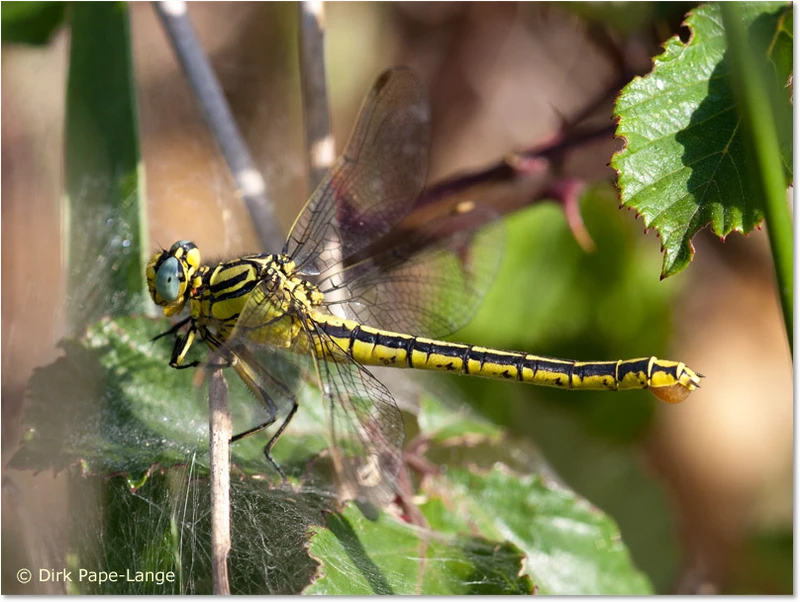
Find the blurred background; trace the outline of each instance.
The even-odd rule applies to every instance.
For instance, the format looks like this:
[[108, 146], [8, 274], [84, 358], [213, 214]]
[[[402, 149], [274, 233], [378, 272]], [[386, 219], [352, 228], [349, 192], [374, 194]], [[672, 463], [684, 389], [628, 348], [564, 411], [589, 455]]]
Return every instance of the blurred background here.
[[[610, 136], [582, 147], [570, 169], [590, 185], [582, 203], [583, 219], [598, 249], [588, 254], [574, 241], [561, 210], [551, 202], [509, 214], [508, 256], [479, 316], [455, 339], [577, 359], [612, 359], [652, 354], [683, 361], [707, 376], [700, 390], [679, 406], [659, 405], [645, 393], [621, 399], [463, 380], [453, 381], [467, 402], [540, 447], [560, 479], [617, 519], [635, 560], [661, 593], [792, 593], [793, 421], [792, 367], [774, 287], [768, 241], [763, 230], [722, 242], [704, 230], [695, 238], [696, 260], [679, 276], [660, 283], [659, 239], [619, 205], [608, 163], [620, 144]], [[688, 36], [680, 24], [691, 3], [566, 5], [499, 3], [365, 3], [326, 3], [326, 64], [336, 149], [344, 144], [362, 98], [379, 72], [397, 63], [414, 67], [428, 87], [432, 108], [433, 136], [429, 182], [487, 167], [512, 151], [552, 140], [563, 124], [590, 107], [597, 128], [610, 126], [613, 97], [633, 75], [647, 72], [660, 44], [672, 35]], [[61, 28], [45, 47], [2, 45], [2, 447], [4, 467], [20, 443], [26, 383], [34, 369], [58, 358], [57, 342], [66, 332], [60, 232], [63, 179], [63, 128], [69, 33]], [[260, 251], [253, 228], [150, 4], [130, 4], [151, 245], [167, 246], [177, 239], [193, 239], [208, 258]], [[287, 229], [307, 197], [297, 47], [297, 5], [279, 3], [191, 3], [189, 12]], [[3, 551], [8, 557], [57, 558], [65, 550], [65, 485], [57, 476], [3, 470]], [[30, 541], [25, 524], [52, 524], [50, 541]], [[512, 189], [502, 198], [504, 212], [531, 202]]]

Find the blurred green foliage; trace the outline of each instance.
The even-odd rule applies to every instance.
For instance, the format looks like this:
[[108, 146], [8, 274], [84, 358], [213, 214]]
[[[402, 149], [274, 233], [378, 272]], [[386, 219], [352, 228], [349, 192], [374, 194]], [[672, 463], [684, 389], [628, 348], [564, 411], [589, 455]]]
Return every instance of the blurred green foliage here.
[[21, 1], [19, 2], [6, 2], [0, 3], [0, 36], [3, 43], [14, 43], [34, 45], [43, 45], [48, 43], [55, 30], [61, 25], [64, 20], [69, 3], [65, 2], [53, 2]]

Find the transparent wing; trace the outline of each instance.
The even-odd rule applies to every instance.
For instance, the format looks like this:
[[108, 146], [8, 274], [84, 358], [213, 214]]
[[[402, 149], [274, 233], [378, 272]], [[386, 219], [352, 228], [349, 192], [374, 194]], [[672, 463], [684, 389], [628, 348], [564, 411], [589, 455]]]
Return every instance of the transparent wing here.
[[366, 369], [358, 363], [312, 321], [307, 332], [330, 360], [315, 359], [321, 388], [330, 406], [330, 430], [333, 443], [332, 450], [337, 468], [342, 477], [343, 497], [384, 506], [396, 496], [396, 483], [402, 460], [402, 448], [405, 435], [402, 415], [388, 389]]
[[322, 274], [318, 285], [325, 295], [327, 308], [333, 313], [374, 327], [437, 338], [453, 333], [467, 323], [478, 309], [499, 268], [505, 244], [505, 225], [491, 209], [462, 201], [435, 217], [416, 211], [420, 223], [399, 229], [355, 258], [355, 263], [342, 269], [333, 268], [330, 273]]
[[[289, 326], [298, 324], [289, 313], [283, 313], [275, 296], [263, 282], [253, 292], [238, 320], [233, 334], [227, 346], [236, 357], [247, 361], [251, 371], [270, 396], [274, 396], [283, 411], [292, 404], [275, 381], [286, 382], [286, 378], [277, 378], [271, 374], [272, 365], [280, 366], [283, 373], [316, 380], [324, 400], [328, 419], [329, 442], [332, 456], [341, 480], [341, 497], [384, 506], [394, 497], [396, 480], [401, 465], [404, 431], [402, 415], [388, 389], [342, 349], [305, 313], [302, 304], [296, 304], [292, 311], [300, 320], [301, 327], [292, 331]], [[328, 359], [318, 359], [320, 353]]]
[[426, 179], [429, 136], [429, 109], [424, 88], [410, 69], [399, 67], [387, 71], [379, 77], [364, 102], [345, 150], [319, 185], [296, 220], [287, 239], [283, 252], [294, 260], [302, 274], [316, 274], [326, 271], [336, 263], [346, 259], [386, 233], [408, 213], [423, 187]]

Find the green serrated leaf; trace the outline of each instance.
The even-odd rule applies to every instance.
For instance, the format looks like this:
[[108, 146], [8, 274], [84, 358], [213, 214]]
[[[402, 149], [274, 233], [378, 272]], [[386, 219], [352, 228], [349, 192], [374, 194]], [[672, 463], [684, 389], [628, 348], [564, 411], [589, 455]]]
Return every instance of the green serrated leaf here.
[[308, 551], [320, 562], [319, 577], [303, 592], [307, 594], [338, 595], [373, 595], [398, 594], [402, 595], [525, 594], [533, 593], [532, 583], [527, 576], [521, 576], [523, 553], [511, 543], [494, 542], [473, 536], [445, 536], [401, 522], [384, 514], [375, 522], [367, 520], [353, 506], [348, 506], [343, 513], [330, 515], [326, 528], [314, 527]]
[[[653, 593], [646, 577], [634, 567], [628, 551], [622, 543], [618, 527], [611, 519], [572, 492], [536, 475], [516, 475], [499, 467], [485, 474], [463, 469], [450, 469], [437, 489], [444, 492], [444, 506], [450, 511], [445, 515], [450, 529], [454, 528], [455, 516], [463, 520], [460, 531], [478, 533], [489, 539], [509, 540], [526, 553], [525, 573], [532, 578], [538, 593], [576, 595], [587, 594], [624, 595]], [[422, 507], [432, 524], [443, 525], [442, 512], [438, 505], [429, 503]]]
[[35, 45], [43, 45], [48, 43], [53, 33], [63, 22], [67, 3], [61, 2], [22, 1], [20, 2], [5, 2], [0, 5], [0, 33], [3, 43], [17, 43]]
[[29, 383], [25, 441], [12, 461], [14, 467], [41, 470], [52, 468], [55, 472], [80, 461], [89, 474], [123, 472], [136, 479], [156, 462], [166, 466], [183, 462], [198, 446], [198, 441], [207, 436], [207, 421], [193, 395], [192, 374], [166, 373], [168, 359], [165, 346], [151, 344], [150, 339], [164, 329], [166, 321], [138, 320], [127, 318], [119, 321], [104, 320], [92, 326], [81, 339], [66, 339], [59, 344], [65, 354], [52, 364], [36, 370]]
[[[617, 102], [615, 113], [619, 120], [617, 135], [627, 140], [626, 147], [612, 158], [612, 166], [618, 171], [622, 202], [643, 216], [645, 225], [660, 232], [664, 254], [661, 277], [674, 275], [686, 267], [695, 253], [690, 239], [702, 228], [710, 224], [715, 234], [723, 238], [732, 232], [749, 233], [763, 218], [763, 208], [754, 200], [742, 130], [728, 76], [725, 35], [717, 4], [708, 4], [693, 10], [686, 22], [693, 36], [686, 45], [676, 36], [667, 41], [650, 74], [633, 80], [624, 90]], [[791, 9], [784, 3], [742, 3], [742, 11], [751, 40], [764, 60], [770, 55], [779, 80], [786, 82], [787, 45], [791, 47], [791, 38], [780, 34], [784, 17]], [[784, 156], [785, 165], [791, 165], [791, 157]]]

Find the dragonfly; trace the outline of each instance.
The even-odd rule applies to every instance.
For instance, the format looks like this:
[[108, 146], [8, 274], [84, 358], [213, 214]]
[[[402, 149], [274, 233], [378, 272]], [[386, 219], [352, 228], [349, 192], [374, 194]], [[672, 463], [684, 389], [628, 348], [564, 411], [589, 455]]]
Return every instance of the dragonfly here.
[[401, 463], [404, 431], [402, 414], [388, 388], [369, 370], [376, 366], [448, 372], [575, 390], [606, 390], [649, 389], [664, 402], [678, 403], [699, 387], [701, 376], [682, 363], [649, 357], [615, 361], [577, 361], [439, 340], [463, 327], [477, 310], [502, 258], [502, 223], [478, 204], [466, 200], [403, 229], [426, 181], [430, 115], [425, 89], [411, 69], [399, 66], [382, 73], [365, 99], [346, 147], [297, 217], [280, 253], [248, 255], [214, 264], [203, 264], [198, 246], [186, 239], [154, 254], [145, 269], [150, 295], [168, 318], [188, 310], [188, 316], [162, 335], [176, 335], [169, 365], [177, 369], [198, 366], [200, 361], [184, 361], [198, 336], [232, 368], [268, 413], [265, 422], [233, 437], [232, 443], [277, 424], [276, 430], [264, 447], [264, 454], [285, 481], [285, 474], [270, 452], [298, 410], [296, 385], [302, 378], [314, 380], [325, 401], [331, 452], [344, 496], [381, 506], [393, 499]]

